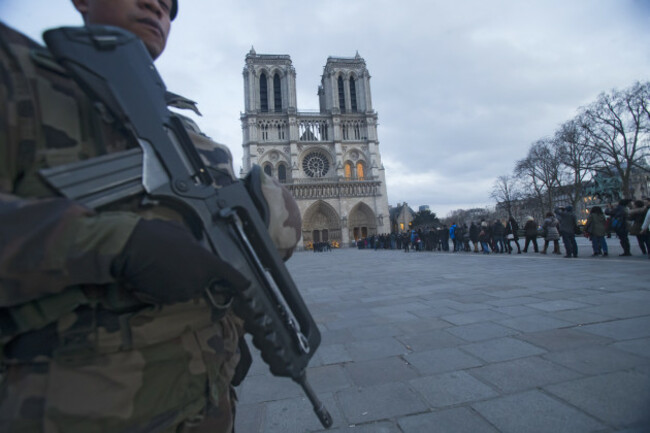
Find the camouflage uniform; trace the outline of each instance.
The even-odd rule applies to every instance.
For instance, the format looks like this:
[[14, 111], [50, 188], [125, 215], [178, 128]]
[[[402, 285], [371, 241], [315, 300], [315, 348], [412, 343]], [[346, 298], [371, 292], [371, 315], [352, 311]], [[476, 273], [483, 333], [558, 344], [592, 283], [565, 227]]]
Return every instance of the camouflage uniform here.
[[[230, 311], [219, 319], [213, 319], [206, 303], [201, 299], [165, 306], [145, 304], [111, 277], [110, 263], [123, 249], [140, 218], [183, 219], [165, 208], [140, 206], [138, 200], [98, 213], [56, 195], [38, 178], [37, 170], [124, 149], [135, 145], [122, 128], [97, 112], [79, 88], [38, 44], [0, 23], [0, 369], [0, 432], [30, 432], [232, 432], [235, 399], [231, 384], [241, 354], [239, 344], [243, 329], [243, 322]], [[299, 210], [288, 192], [270, 179], [264, 179], [263, 188], [272, 211], [270, 232], [282, 256], [289, 257], [300, 236]], [[218, 185], [234, 180], [230, 151], [203, 136], [188, 123], [188, 131], [205, 161], [210, 163]], [[170, 106], [193, 107], [191, 101], [169, 93]]]

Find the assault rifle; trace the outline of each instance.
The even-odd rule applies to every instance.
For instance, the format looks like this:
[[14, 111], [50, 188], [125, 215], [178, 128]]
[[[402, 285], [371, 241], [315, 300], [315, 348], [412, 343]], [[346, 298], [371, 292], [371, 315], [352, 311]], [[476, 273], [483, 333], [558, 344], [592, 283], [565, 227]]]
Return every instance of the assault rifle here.
[[[208, 249], [252, 280], [250, 287], [237, 295], [233, 306], [236, 312], [245, 322], [245, 327], [273, 375], [291, 378], [303, 388], [323, 426], [329, 428], [332, 424], [332, 418], [307, 382], [305, 369], [320, 343], [320, 333], [295, 284], [269, 236], [259, 209], [264, 203], [256, 192], [237, 180], [229, 186], [216, 187], [180, 119], [168, 110], [165, 98], [166, 88], [142, 42], [130, 32], [110, 26], [85, 26], [54, 29], [44, 32], [44, 40], [55, 58], [67, 71], [99, 108], [132, 133], [139, 144], [137, 148], [40, 171], [45, 180], [62, 195], [96, 209], [143, 193], [147, 198], [178, 210], [189, 220]], [[206, 289], [206, 296], [215, 309], [224, 308], [216, 302], [212, 289]], [[250, 175], [260, 176], [259, 166]]]

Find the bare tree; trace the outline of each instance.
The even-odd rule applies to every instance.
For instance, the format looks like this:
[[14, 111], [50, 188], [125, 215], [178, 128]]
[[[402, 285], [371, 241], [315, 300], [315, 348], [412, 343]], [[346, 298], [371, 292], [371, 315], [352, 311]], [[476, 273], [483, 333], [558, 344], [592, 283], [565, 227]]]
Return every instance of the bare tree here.
[[518, 177], [507, 175], [502, 175], [496, 179], [493, 185], [491, 196], [497, 203], [500, 206], [506, 210], [509, 216], [512, 216], [516, 203], [521, 199], [523, 195], [519, 179]]
[[648, 112], [649, 96], [648, 83], [637, 83], [623, 91], [614, 90], [608, 94], [602, 93], [595, 102], [583, 109], [580, 116], [582, 126], [588, 139], [588, 144], [593, 150], [598, 161], [598, 169], [612, 176], [620, 177], [623, 196], [627, 198], [631, 198], [630, 183], [630, 176], [634, 168], [646, 169], [646, 159], [649, 154], [650, 113]]
[[[650, 82], [646, 82], [644, 83], [637, 83], [632, 87], [638, 87], [635, 93], [637, 98], [637, 102], [640, 106], [642, 111], [645, 115], [647, 121], [650, 121]], [[648, 125], [650, 124], [646, 124], [646, 132], [650, 132]]]
[[584, 122], [578, 117], [562, 124], [556, 133], [552, 143], [558, 156], [562, 167], [558, 174], [558, 186], [563, 187], [569, 196], [572, 205], [576, 209], [578, 201], [582, 198], [585, 184], [589, 179], [596, 162], [597, 156], [593, 148], [589, 144], [589, 139], [584, 129], [580, 125]]
[[543, 138], [532, 144], [526, 157], [516, 163], [515, 170], [515, 175], [524, 179], [533, 189], [542, 207], [549, 209], [553, 209], [553, 192], [561, 183], [561, 163], [559, 151], [550, 138]]

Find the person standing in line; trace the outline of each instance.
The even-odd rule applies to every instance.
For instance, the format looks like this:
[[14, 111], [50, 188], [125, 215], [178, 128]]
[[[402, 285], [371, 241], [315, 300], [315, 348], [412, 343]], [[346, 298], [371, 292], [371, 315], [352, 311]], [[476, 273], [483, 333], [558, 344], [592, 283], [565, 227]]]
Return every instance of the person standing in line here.
[[602, 254], [603, 258], [608, 256], [608, 248], [606, 240], [606, 219], [603, 213], [602, 208], [598, 206], [591, 207], [591, 210], [586, 225], [586, 233], [588, 233], [591, 239], [593, 252], [592, 256], [597, 256]]
[[446, 225], [443, 225], [440, 230], [439, 232], [440, 236], [440, 242], [442, 250], [443, 251], [448, 252], [449, 250], [449, 230]]
[[573, 206], [567, 206], [565, 207], [559, 207], [555, 209], [555, 213], [559, 221], [559, 232], [565, 247], [565, 258], [578, 257], [578, 248], [575, 236], [577, 225], [577, 219], [572, 207]]
[[449, 229], [449, 238], [451, 239], [453, 246], [453, 252], [457, 252], [456, 230], [457, 226], [456, 222], [453, 222]]
[[481, 244], [483, 254], [489, 254], [490, 250], [488, 244], [490, 239], [489, 228], [488, 224], [486, 221], [482, 221], [481, 224], [481, 229], [479, 233], [479, 240]]
[[542, 226], [543, 231], [545, 240], [543, 249], [540, 254], [546, 254], [550, 242], [553, 242], [554, 249], [553, 250], [553, 254], [560, 254], [559, 239], [560, 237], [558, 229], [558, 221], [552, 212], [548, 212]]
[[523, 250], [524, 253], [527, 253], [528, 247], [531, 242], [533, 246], [535, 254], [539, 252], [538, 247], [537, 241], [538, 233], [537, 223], [532, 216], [528, 216], [525, 225], [524, 224], [525, 244]]
[[627, 225], [628, 215], [628, 207], [632, 200], [628, 199], [620, 199], [616, 207], [614, 207], [609, 203], [604, 213], [610, 216], [610, 227], [615, 232], [619, 239], [620, 244], [623, 249], [623, 253], [618, 256], [631, 256], [630, 248], [630, 244], [628, 236], [628, 229]]
[[505, 230], [506, 238], [506, 246], [508, 250], [508, 254], [512, 253], [513, 249], [511, 245], [511, 241], [513, 241], [517, 247], [518, 251], [518, 254], [521, 254], [521, 250], [520, 246], [518, 242], [519, 237], [518, 236], [519, 226], [517, 222], [511, 214], [506, 225], [506, 232]]
[[629, 212], [629, 218], [632, 223], [629, 233], [637, 238], [638, 245], [643, 255], [650, 253], [650, 240], [648, 236], [642, 232], [641, 228], [646, 216], [648, 212], [648, 208], [643, 200], [635, 200], [633, 203], [633, 207]]
[[471, 241], [473, 245], [473, 249], [474, 253], [478, 253], [479, 251], [479, 239], [480, 227], [473, 221], [472, 220], [469, 230], [469, 236]]
[[506, 253], [506, 248], [504, 240], [505, 231], [505, 227], [501, 221], [498, 218], [494, 223], [492, 227], [492, 236], [495, 247], [495, 253]]
[[[647, 213], [641, 228], [642, 233], [646, 235], [644, 236], [650, 237], [650, 231], [649, 233], [650, 227], [650, 211]], [[650, 199], [646, 197], [646, 204], [650, 206]], [[648, 253], [648, 257], [650, 260], [650, 250]]]

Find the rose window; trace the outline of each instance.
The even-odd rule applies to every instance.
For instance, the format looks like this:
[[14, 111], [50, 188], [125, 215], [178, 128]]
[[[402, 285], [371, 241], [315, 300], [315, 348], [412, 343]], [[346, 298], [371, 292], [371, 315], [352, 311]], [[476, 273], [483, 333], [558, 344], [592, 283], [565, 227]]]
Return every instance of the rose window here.
[[306, 156], [303, 161], [303, 169], [306, 174], [311, 177], [323, 177], [328, 172], [329, 168], [329, 162], [326, 156], [321, 153], [315, 152]]

